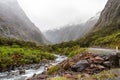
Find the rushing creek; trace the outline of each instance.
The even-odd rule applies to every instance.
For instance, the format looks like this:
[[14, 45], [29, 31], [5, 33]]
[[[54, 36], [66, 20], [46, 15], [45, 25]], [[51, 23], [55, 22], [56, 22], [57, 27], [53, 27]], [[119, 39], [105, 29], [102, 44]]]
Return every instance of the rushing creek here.
[[56, 55], [55, 54], [56, 58], [55, 60], [50, 62], [51, 63], [47, 63], [43, 65], [42, 65], [37, 69], [31, 69], [33, 68], [25, 70], [25, 74], [21, 75], [20, 75], [18, 70], [16, 70], [8, 72], [4, 72], [0, 73], [0, 80], [25, 80], [30, 77], [34, 75], [35, 74], [39, 74], [45, 71], [46, 70], [45, 67], [50, 64], [50, 65], [54, 66], [62, 62], [68, 58], [65, 56]]

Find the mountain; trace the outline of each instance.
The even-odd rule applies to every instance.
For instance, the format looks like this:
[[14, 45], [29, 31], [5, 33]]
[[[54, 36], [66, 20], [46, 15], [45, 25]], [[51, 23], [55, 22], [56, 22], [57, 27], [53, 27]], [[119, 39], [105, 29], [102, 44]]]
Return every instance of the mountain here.
[[84, 37], [81, 39], [80, 40], [82, 46], [87, 46], [85, 45], [89, 46], [98, 45], [96, 46], [101, 46], [114, 47], [115, 49], [115, 46], [120, 46], [119, 44], [120, 42], [120, 0], [108, 0], [108, 1], [103, 11], [102, 12], [98, 21], [95, 25], [93, 29], [92, 29], [90, 33], [89, 33]]
[[97, 13], [94, 17], [90, 18], [87, 22], [79, 24], [77, 24], [67, 25], [59, 29], [52, 30], [48, 30], [48, 31], [44, 33], [47, 39], [53, 43], [58, 43], [65, 42], [73, 40], [75, 40], [82, 37], [87, 33], [90, 31], [91, 31], [92, 27], [94, 26], [98, 19], [100, 14], [100, 13], [101, 12]]
[[108, 0], [108, 1], [104, 9], [101, 14], [100, 18], [95, 26], [95, 28], [104, 28], [112, 24], [113, 25], [119, 25], [117, 26], [113, 26], [116, 27], [120, 26], [120, 0]]
[[20, 39], [21, 40], [30, 41], [42, 44], [46, 43], [47, 41], [40, 31], [28, 18], [24, 12], [19, 5], [17, 1], [18, 0], [1, 0], [0, 3], [0, 36], [10, 38]]

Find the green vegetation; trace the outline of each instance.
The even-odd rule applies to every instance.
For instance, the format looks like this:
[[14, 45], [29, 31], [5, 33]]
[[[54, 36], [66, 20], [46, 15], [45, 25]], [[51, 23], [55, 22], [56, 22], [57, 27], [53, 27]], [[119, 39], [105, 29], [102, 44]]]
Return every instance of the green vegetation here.
[[[21, 41], [19, 40], [7, 38], [0, 38], [0, 46], [1, 44], [0, 49], [0, 71], [8, 69], [11, 69], [18, 66], [28, 64], [37, 63], [41, 62], [41, 61], [46, 59], [49, 60], [54, 59], [54, 55], [49, 53], [54, 53], [62, 55], [67, 55], [69, 57], [75, 56], [77, 54], [82, 52], [86, 50], [85, 48], [81, 48], [80, 46], [76, 44], [76, 46], [73, 45], [75, 45], [73, 41], [72, 42], [71, 40], [69, 45], [67, 42], [59, 44], [44, 46], [39, 46], [35, 44], [37, 43], [31, 42]], [[49, 73], [55, 72], [54, 71], [59, 69], [58, 67], [54, 67], [54, 70], [52, 67], [49, 71]]]
[[45, 50], [45, 47], [41, 46], [37, 46], [36, 43], [30, 42], [21, 41], [13, 39], [4, 38], [0, 38], [0, 46], [1, 44], [0, 49], [0, 71], [2, 71], [12, 69], [15, 67], [28, 64], [40, 63], [41, 61], [46, 59], [49, 60], [53, 60], [55, 58], [54, 55]]
[[72, 57], [76, 55], [86, 51], [86, 48], [75, 48], [77, 49], [73, 48], [73, 50], [69, 53], [68, 57]]
[[[49, 60], [54, 59], [54, 55], [53, 55], [49, 53], [54, 53], [62, 55], [65, 55], [69, 57], [72, 57], [76, 55], [85, 51], [86, 51], [86, 47], [93, 46], [109, 47], [114, 48], [112, 47], [119, 46], [120, 48], [120, 32], [119, 27], [112, 27], [117, 25], [111, 25], [110, 24], [109, 29], [106, 29], [103, 31], [102, 32], [103, 28], [97, 30], [96, 28], [92, 33], [91, 33], [79, 40], [67, 42], [60, 43], [62, 44], [49, 45], [39, 46], [35, 44], [37, 43], [31, 42], [21, 41], [19, 40], [7, 38], [2, 38], [1, 36], [0, 41], [0, 71], [6, 69], [13, 68], [13, 67], [27, 64], [38, 63], [45, 59]], [[59, 70], [59, 67], [55, 66], [49, 70], [49, 73], [53, 73], [55, 71]], [[83, 47], [85, 48], [80, 48]]]
[[[69, 56], [67, 57], [72, 57], [76, 55], [85, 51], [86, 51], [87, 48], [82, 48], [78, 45], [75, 46], [71, 44], [72, 45], [67, 45], [67, 42], [63, 43], [54, 45], [51, 46], [51, 51], [57, 54], [64, 55]], [[69, 42], [68, 44], [70, 44]], [[61, 47], [60, 48], [60, 46], [61, 46]]]
[[0, 45], [12, 46], [13, 45], [19, 45], [21, 47], [37, 47], [36, 43], [32, 42], [28, 42], [23, 40], [19, 40], [11, 38], [6, 38], [0, 37]]
[[118, 76], [115, 74], [110, 70], [108, 71], [104, 71], [98, 74], [91, 75], [90, 77], [84, 79], [87, 80], [107, 80], [105, 79], [110, 80], [116, 80], [114, 78]]
[[119, 42], [120, 44], [120, 25], [113, 24], [109, 24], [108, 26], [97, 27], [94, 29], [92, 29], [94, 30], [82, 38], [75, 41], [65, 42], [64, 42], [60, 44], [56, 44], [53, 46], [52, 47], [53, 50], [57, 50], [59, 48], [63, 49], [69, 47], [67, 48], [72, 48], [74, 46], [86, 47], [95, 46], [104, 47], [115, 48], [115, 46], [119, 46], [120, 48]]
[[[76, 41], [78, 43], [79, 41], [79, 43], [82, 47], [97, 46], [111, 47], [112, 44], [112, 48], [114, 46], [116, 46], [116, 44], [119, 44], [120, 36], [119, 38], [120, 30], [120, 25], [112, 24], [110, 24], [110, 25], [97, 28], [97, 27], [90, 33], [86, 35], [86, 36], [81, 39]], [[112, 40], [113, 39], [115, 40]]]
[[94, 45], [107, 46], [116, 48], [115, 47], [115, 46], [119, 46], [120, 48], [120, 43], [119, 45], [120, 41], [120, 32], [116, 33], [105, 37], [101, 37], [95, 40]]
[[29, 48], [19, 47], [18, 45], [14, 45], [12, 46], [1, 46], [0, 49], [0, 70], [13, 67], [22, 65], [27, 64], [38, 63], [43, 60], [45, 59], [50, 60], [54, 59], [54, 55], [47, 52], [43, 52], [45, 51]]
[[69, 80], [67, 78], [63, 77], [58, 77], [54, 78], [49, 79], [51, 80]]
[[60, 66], [56, 65], [58, 66], [54, 66], [52, 67], [48, 70], [48, 74], [52, 74], [60, 69]]

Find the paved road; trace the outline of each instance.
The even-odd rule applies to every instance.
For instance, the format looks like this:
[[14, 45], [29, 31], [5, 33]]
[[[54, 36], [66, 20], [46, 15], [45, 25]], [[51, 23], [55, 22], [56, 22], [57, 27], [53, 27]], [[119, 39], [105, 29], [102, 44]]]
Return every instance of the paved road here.
[[107, 55], [112, 54], [116, 54], [116, 49], [110, 49], [98, 48], [88, 48], [88, 52], [98, 54], [102, 54]]

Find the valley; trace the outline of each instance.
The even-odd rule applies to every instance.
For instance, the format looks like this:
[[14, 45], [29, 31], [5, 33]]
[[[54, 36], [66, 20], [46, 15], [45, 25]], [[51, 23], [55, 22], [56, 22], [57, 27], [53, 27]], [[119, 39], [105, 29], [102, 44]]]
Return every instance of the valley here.
[[[84, 22], [75, 23], [64, 25], [63, 26], [63, 27], [58, 28], [51, 30], [41, 31], [41, 27], [41, 26], [37, 26], [31, 21], [32, 17], [31, 17], [27, 14], [22, 9], [23, 5], [19, 5], [18, 1], [16, 0], [2, 0], [4, 1], [0, 1], [0, 80], [120, 80], [120, 24], [120, 0], [108, 0], [103, 10], [98, 12], [96, 12], [98, 13]], [[58, 19], [58, 14], [56, 19], [56, 17], [52, 17], [51, 19], [47, 15], [47, 20], [48, 18], [50, 22], [45, 21], [47, 22], [45, 23], [50, 23], [52, 26], [52, 20], [57, 19]], [[45, 7], [46, 14], [51, 16], [55, 14], [47, 13], [48, 9], [46, 8]], [[38, 19], [34, 20], [39, 21], [38, 17], [34, 16]], [[57, 24], [57, 20], [53, 22]], [[69, 8], [66, 9], [65, 7], [66, 13], [68, 9]], [[38, 8], [35, 9], [39, 12]], [[46, 24], [46, 26], [42, 26], [43, 27], [49, 26]], [[63, 22], [64, 24], [64, 20], [61, 18]], [[38, 23], [44, 23], [42, 21]], [[35, 2], [34, 6], [37, 5]], [[43, 18], [42, 15], [41, 18]], [[73, 8], [73, 3], [72, 6]]]

